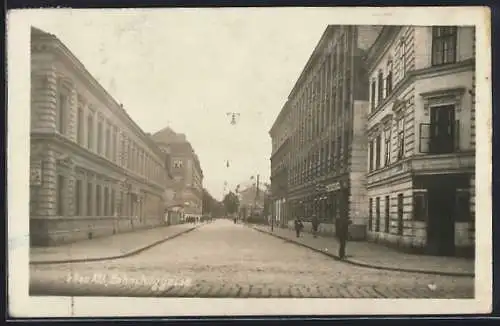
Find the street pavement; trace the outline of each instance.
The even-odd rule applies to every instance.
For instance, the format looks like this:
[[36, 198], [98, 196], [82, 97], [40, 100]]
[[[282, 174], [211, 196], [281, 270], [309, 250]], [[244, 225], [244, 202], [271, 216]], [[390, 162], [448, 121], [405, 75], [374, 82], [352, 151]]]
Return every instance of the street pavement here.
[[[471, 259], [456, 257], [450, 257], [410, 254], [399, 251], [380, 244], [366, 241], [358, 241], [354, 242], [348, 241], [346, 248], [346, 252], [347, 256], [345, 260], [354, 264], [376, 268], [404, 271], [422, 272], [432, 274], [466, 277], [474, 277], [475, 261]], [[333, 236], [317, 236], [315, 239], [311, 233], [304, 232], [297, 238], [294, 230], [287, 228], [280, 228], [276, 227], [271, 230], [270, 226], [254, 225], [249, 226], [261, 231], [308, 247], [338, 258], [339, 241]]]
[[309, 249], [295, 245], [240, 224], [235, 224], [226, 220], [217, 220], [135, 255], [120, 259], [94, 262], [30, 265], [30, 295], [154, 297], [284, 297], [373, 298], [474, 298], [474, 279], [390, 271], [364, 268], [338, 261]]

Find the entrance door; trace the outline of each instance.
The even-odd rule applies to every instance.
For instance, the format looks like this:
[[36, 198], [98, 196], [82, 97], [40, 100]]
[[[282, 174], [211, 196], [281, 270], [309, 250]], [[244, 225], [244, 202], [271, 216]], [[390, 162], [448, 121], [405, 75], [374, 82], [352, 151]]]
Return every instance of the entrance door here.
[[[441, 180], [436, 180], [436, 184], [428, 188], [428, 212], [427, 237], [427, 245], [430, 254], [441, 255], [454, 255], [455, 227], [454, 218], [455, 196], [455, 191], [454, 187], [445, 181]], [[437, 183], [440, 181], [441, 185]]]
[[451, 104], [446, 106], [432, 107], [430, 119], [431, 125], [431, 129], [430, 152], [436, 154], [453, 152], [454, 148], [455, 118], [455, 107]]

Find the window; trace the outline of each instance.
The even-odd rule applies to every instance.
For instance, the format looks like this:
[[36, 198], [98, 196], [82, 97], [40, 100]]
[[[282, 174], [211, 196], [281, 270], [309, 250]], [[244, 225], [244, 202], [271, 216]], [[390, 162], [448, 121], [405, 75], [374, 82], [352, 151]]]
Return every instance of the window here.
[[386, 97], [389, 96], [392, 92], [393, 84], [393, 67], [392, 60], [389, 60], [388, 63], [387, 67], [386, 86]]
[[376, 102], [376, 82], [374, 79], [371, 83], [371, 111], [373, 111], [375, 110]]
[[369, 200], [369, 214], [368, 227], [369, 231], [372, 231], [373, 225], [373, 220], [372, 222], [373, 215], [372, 217], [373, 211], [372, 213], [373, 207], [373, 200], [371, 197]]
[[68, 97], [65, 93], [61, 92], [58, 95], [58, 102], [57, 104], [58, 108], [57, 121], [56, 125], [57, 131], [61, 134], [65, 134], [66, 132], [66, 119], [68, 107]]
[[116, 190], [112, 189], [111, 190], [110, 206], [111, 216], [114, 216], [115, 214], [115, 191]]
[[87, 118], [87, 146], [89, 150], [93, 150], [94, 146], [94, 119], [92, 114], [89, 114]]
[[57, 175], [57, 215], [60, 216], [64, 216], [65, 212], [65, 198], [66, 190], [65, 177], [61, 175]]
[[81, 145], [83, 143], [84, 133], [83, 135], [84, 129], [84, 117], [83, 110], [80, 106], [80, 108], [78, 108], [77, 119], [77, 143]]
[[97, 216], [101, 216], [101, 202], [101, 187], [100, 185], [96, 185], [95, 198], [96, 198], [95, 205], [95, 215]]
[[391, 140], [391, 132], [390, 128], [389, 128], [384, 131], [385, 150], [384, 154], [385, 154], [384, 162], [384, 166], [388, 166], [390, 164]]
[[107, 187], [104, 187], [104, 207], [103, 216], [109, 216], [109, 191]]
[[92, 216], [93, 214], [92, 204], [93, 196], [93, 186], [91, 182], [87, 183], [87, 210], [86, 215], [88, 216]]
[[82, 197], [81, 199], [82, 193], [82, 181], [80, 180], [76, 180], [75, 187], [75, 215], [80, 216], [82, 216]]
[[183, 166], [183, 161], [181, 160], [174, 160], [174, 168], [182, 168]]
[[385, 233], [389, 233], [390, 229], [390, 196], [385, 196], [385, 225], [384, 229]]
[[399, 118], [397, 123], [398, 135], [398, 152], [397, 156], [398, 160], [404, 159], [404, 117]]
[[398, 235], [403, 235], [403, 231], [404, 227], [403, 223], [404, 223], [403, 217], [404, 217], [404, 206], [403, 198], [404, 200], [403, 194], [398, 194], [397, 200], [398, 218]]
[[448, 27], [441, 26], [437, 27], [433, 27], [432, 32], [432, 65], [438, 65], [454, 63], [456, 62], [457, 29], [456, 27]]
[[455, 211], [456, 209], [456, 221], [459, 222], [470, 222], [472, 216], [471, 212], [470, 195], [469, 191], [466, 189], [457, 189], [456, 196]]
[[111, 138], [110, 127], [108, 126], [106, 130], [105, 141], [105, 156], [108, 158], [110, 158], [111, 148]]
[[375, 231], [378, 232], [380, 231], [380, 197], [376, 197], [376, 218]]
[[376, 151], [375, 155], [376, 159], [375, 164], [375, 169], [379, 169], [380, 168], [381, 158], [381, 137], [379, 134], [376, 138], [376, 147], [375, 145]]
[[369, 143], [369, 171], [373, 171], [374, 153], [374, 143], [372, 139]]
[[378, 102], [379, 106], [381, 104], [383, 99], [384, 99], [384, 84], [383, 73], [381, 69], [378, 73]]
[[117, 158], [117, 129], [115, 128], [113, 128], [112, 138], [111, 145], [111, 153], [113, 162], [116, 162]]
[[103, 126], [101, 121], [98, 122], [97, 137], [97, 152], [98, 154], [102, 154], [103, 150]]
[[427, 207], [427, 192], [423, 191], [418, 191], [414, 193], [413, 202], [413, 219], [417, 221], [427, 221], [428, 212]]

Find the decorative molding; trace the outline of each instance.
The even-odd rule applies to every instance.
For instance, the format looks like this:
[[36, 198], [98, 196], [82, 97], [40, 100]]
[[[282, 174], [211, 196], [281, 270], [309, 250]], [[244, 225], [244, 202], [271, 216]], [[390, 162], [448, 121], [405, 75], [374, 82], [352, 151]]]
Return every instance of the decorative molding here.
[[57, 157], [56, 158], [56, 163], [69, 168], [74, 168], [75, 166], [75, 162], [72, 157], [68, 154], [62, 154]]
[[450, 104], [455, 105], [455, 110], [459, 113], [461, 110], [461, 103], [464, 95], [466, 91], [466, 87], [459, 87], [455, 88], [440, 89], [418, 94], [424, 99], [424, 113], [427, 117], [429, 114], [429, 108], [435, 106], [446, 104]]
[[403, 114], [406, 109], [407, 103], [409, 101], [396, 98], [393, 103], [392, 107], [392, 111], [395, 115], [397, 117]]

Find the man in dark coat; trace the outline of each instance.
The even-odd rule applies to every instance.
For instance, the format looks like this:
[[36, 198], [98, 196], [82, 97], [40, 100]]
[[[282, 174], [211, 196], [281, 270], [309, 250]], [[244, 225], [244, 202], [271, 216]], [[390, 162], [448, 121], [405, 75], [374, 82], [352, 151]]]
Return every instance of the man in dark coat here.
[[311, 222], [312, 222], [312, 227], [313, 235], [316, 239], [320, 222], [318, 217], [317, 215], [313, 215]]
[[296, 237], [300, 237], [300, 232], [302, 231], [303, 225], [302, 221], [301, 220], [299, 216], [295, 221], [294, 224], [295, 229], [296, 233]]
[[339, 255], [340, 259], [344, 259], [345, 257], [346, 243], [348, 239], [349, 231], [349, 226], [352, 222], [346, 217], [342, 217], [338, 219], [338, 221], [337, 225], [338, 229], [337, 231], [339, 242]]

